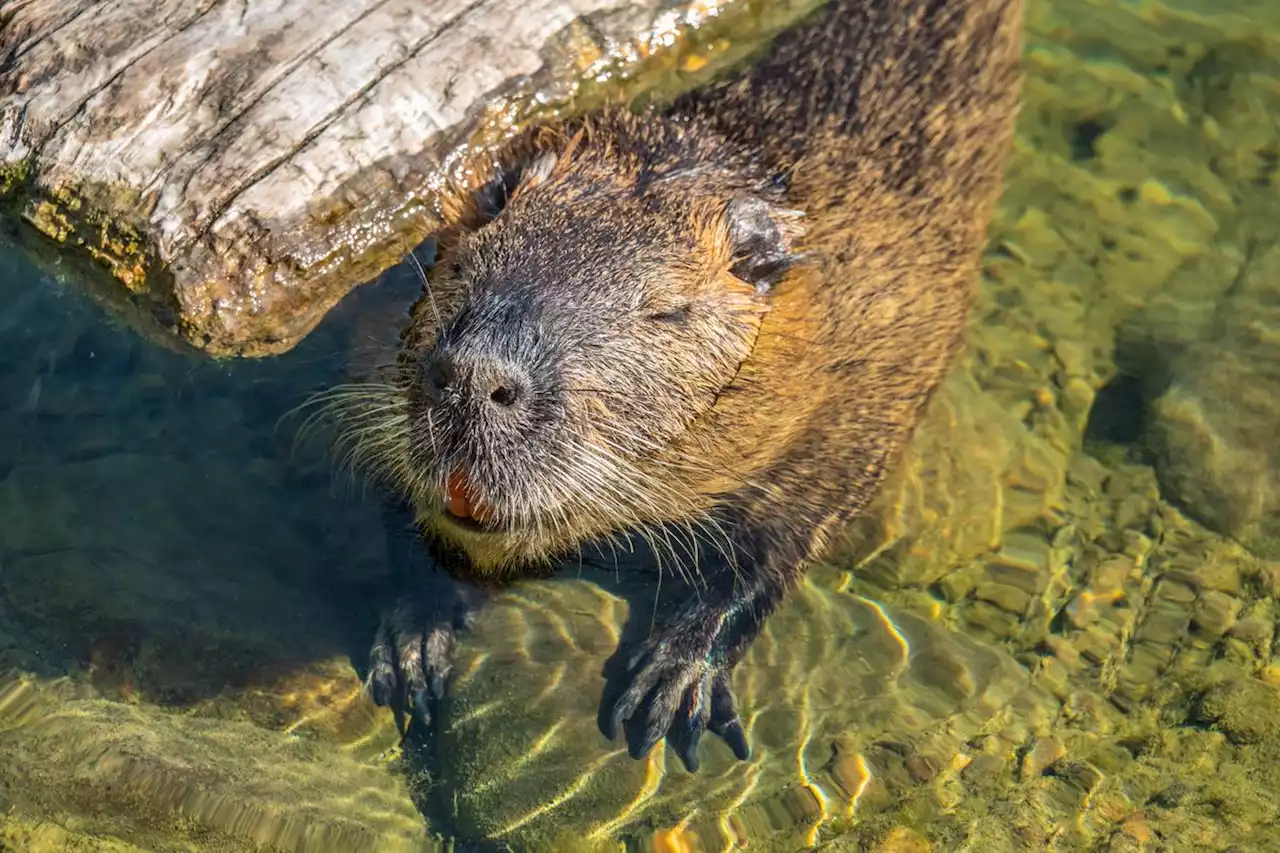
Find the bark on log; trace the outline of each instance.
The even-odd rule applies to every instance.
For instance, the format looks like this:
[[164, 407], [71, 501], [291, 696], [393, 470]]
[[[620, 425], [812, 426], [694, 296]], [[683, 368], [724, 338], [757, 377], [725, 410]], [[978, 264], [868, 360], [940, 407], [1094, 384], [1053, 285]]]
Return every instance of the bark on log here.
[[352, 287], [390, 266], [431, 230], [431, 182], [458, 146], [508, 126], [532, 105], [564, 104], [582, 80], [626, 69], [673, 43], [673, 36], [720, 14], [727, 0], [674, 3], [669, 0], [0, 0], [0, 194], [41, 232], [96, 257], [131, 296], [183, 339], [215, 355], [263, 355], [289, 349]]

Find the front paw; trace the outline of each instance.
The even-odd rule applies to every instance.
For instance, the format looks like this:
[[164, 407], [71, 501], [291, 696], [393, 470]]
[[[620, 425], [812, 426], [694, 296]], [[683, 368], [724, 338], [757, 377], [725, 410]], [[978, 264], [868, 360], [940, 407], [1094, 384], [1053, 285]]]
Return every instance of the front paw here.
[[739, 760], [748, 760], [750, 752], [731, 690], [732, 662], [713, 662], [710, 655], [691, 653], [664, 639], [665, 632], [642, 643], [622, 671], [615, 676], [614, 700], [602, 703], [600, 725], [608, 740], [615, 740], [620, 729], [624, 729], [631, 757], [639, 759], [647, 755], [654, 745], [665, 736], [691, 773], [699, 768], [698, 746], [704, 732], [708, 730], [722, 738]]
[[469, 613], [460, 607], [447, 614], [440, 614], [437, 609], [424, 607], [411, 599], [402, 599], [382, 620], [370, 653], [369, 669], [365, 684], [376, 705], [391, 708], [396, 713], [398, 726], [404, 714], [424, 726], [429, 726], [439, 702], [444, 696], [453, 665], [457, 631], [466, 627]]

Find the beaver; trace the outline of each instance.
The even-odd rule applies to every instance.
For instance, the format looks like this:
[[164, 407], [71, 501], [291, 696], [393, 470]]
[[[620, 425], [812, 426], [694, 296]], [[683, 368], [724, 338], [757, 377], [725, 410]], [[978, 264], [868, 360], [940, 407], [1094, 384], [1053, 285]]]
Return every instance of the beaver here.
[[[751, 753], [731, 690], [731, 673], [761, 626], [847, 521], [867, 505], [960, 348], [988, 222], [1000, 191], [1018, 100], [1021, 9], [1018, 0], [829, 0], [774, 40], [745, 70], [642, 112], [616, 106], [527, 128], [491, 154], [479, 157], [443, 191], [434, 262], [401, 339], [394, 371], [361, 391], [360, 448], [395, 485], [438, 564], [453, 576], [508, 581], [547, 571], [567, 552], [627, 532], [670, 543], [673, 535], [722, 555], [721, 570], [694, 576], [685, 601], [622, 659], [617, 689], [602, 702], [600, 726], [610, 741], [622, 734], [636, 759], [665, 737], [692, 773], [701, 737], [710, 729], [742, 760]], [[455, 634], [477, 605], [437, 585], [387, 617], [371, 650], [367, 684], [375, 701], [429, 722], [431, 701], [445, 695]]]

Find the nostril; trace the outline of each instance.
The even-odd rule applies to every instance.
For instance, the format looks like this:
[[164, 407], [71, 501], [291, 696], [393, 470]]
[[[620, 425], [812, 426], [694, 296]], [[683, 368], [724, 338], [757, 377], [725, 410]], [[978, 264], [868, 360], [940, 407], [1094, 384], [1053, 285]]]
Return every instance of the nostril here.
[[490, 394], [490, 398], [495, 404], [505, 407], [511, 407], [519, 400], [519, 393], [518, 389], [514, 384], [508, 383], [503, 383], [494, 388]]
[[430, 362], [425, 369], [425, 377], [428, 391], [437, 398], [449, 389], [453, 381], [453, 371], [447, 360], [439, 359]]

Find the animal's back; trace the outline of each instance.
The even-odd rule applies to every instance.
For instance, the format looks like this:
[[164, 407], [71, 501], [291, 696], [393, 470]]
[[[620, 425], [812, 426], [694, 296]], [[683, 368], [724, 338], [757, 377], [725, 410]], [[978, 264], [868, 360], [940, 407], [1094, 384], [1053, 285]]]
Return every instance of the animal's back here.
[[[870, 181], [874, 175], [895, 188], [920, 191], [940, 167], [969, 167], [959, 178], [975, 190], [998, 175], [1018, 95], [1021, 18], [1021, 0], [830, 0], [776, 40], [744, 75], [691, 93], [677, 101], [672, 111], [751, 149], [778, 169], [791, 169], [802, 157], [830, 172], [832, 180]], [[837, 207], [847, 201], [841, 188], [832, 186], [826, 196]], [[818, 184], [805, 191], [814, 202], [825, 196]], [[986, 154], [966, 161], [980, 149]]]
[[780, 204], [804, 212], [794, 251], [801, 263], [774, 295], [774, 303], [739, 383], [753, 392], [726, 401], [699, 440], [734, 446], [715, 454], [765, 475], [760, 479], [792, 489], [791, 510], [828, 528], [866, 505], [888, 461], [909, 436], [959, 347], [988, 220], [998, 194], [1018, 102], [1021, 8], [1018, 0], [831, 0], [786, 34], [742, 78], [686, 96], [672, 109], [698, 129], [747, 148], [787, 187]]

